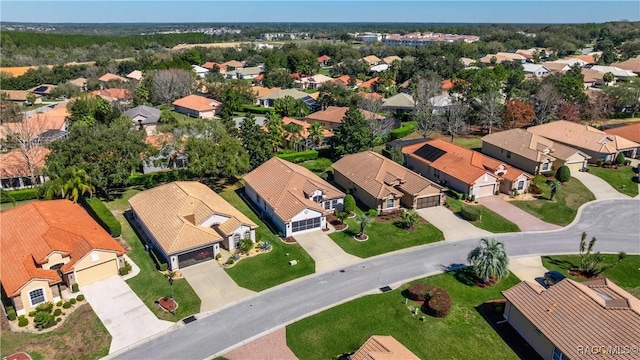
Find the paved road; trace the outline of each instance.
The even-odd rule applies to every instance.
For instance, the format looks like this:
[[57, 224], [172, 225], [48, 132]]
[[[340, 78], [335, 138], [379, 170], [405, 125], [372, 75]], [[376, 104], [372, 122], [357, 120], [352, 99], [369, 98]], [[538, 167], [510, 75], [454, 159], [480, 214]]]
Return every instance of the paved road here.
[[[114, 354], [117, 359], [203, 359], [240, 345], [271, 331], [384, 286], [398, 284], [440, 272], [451, 264], [464, 263], [468, 252], [477, 245], [479, 237], [454, 241], [447, 241], [404, 250], [371, 258], [335, 271], [308, 276], [265, 291], [236, 304], [193, 322], [165, 335], [153, 338], [124, 353]], [[545, 232], [498, 234], [492, 236], [504, 242], [510, 256], [576, 253], [580, 236], [583, 231], [598, 238], [596, 250], [615, 253], [621, 251], [633, 254], [640, 254], [640, 201], [636, 200], [593, 201], [582, 209], [579, 221], [561, 230]]]

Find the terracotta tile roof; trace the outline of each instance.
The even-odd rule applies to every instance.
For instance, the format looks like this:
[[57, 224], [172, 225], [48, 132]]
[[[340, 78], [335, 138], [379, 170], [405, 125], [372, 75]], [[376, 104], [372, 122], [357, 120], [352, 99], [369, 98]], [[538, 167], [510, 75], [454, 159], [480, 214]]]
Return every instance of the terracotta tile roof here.
[[[302, 127], [300, 134], [303, 138], [307, 138], [310, 136], [309, 129], [311, 127], [311, 123], [309, 123], [303, 120], [300, 120], [288, 117], [285, 117], [282, 119], [284, 124], [295, 124]], [[325, 138], [334, 136], [333, 132], [327, 129], [323, 129], [323, 134]], [[287, 135], [287, 139], [288, 141], [292, 135]], [[263, 126], [263, 130], [266, 130], [266, 127]]]
[[579, 124], [563, 120], [559, 120], [545, 124], [529, 127], [527, 131], [580, 149], [586, 149], [600, 153], [611, 154], [627, 149], [640, 147], [640, 144], [631, 141], [617, 135], [609, 135], [604, 132], [589, 126]]
[[541, 64], [544, 66], [548, 69], [553, 72], [557, 72], [566, 71], [565, 67], [566, 68], [568, 68], [568, 64], [564, 63], [552, 62], [545, 62]]
[[587, 63], [587, 64], [591, 64], [596, 62], [596, 59], [591, 55], [577, 55], [579, 56], [575, 56], [575, 58], [583, 61]]
[[383, 61], [378, 57], [374, 55], [370, 55], [362, 58], [362, 60], [370, 64], [375, 63], [379, 63]]
[[[10, 178], [23, 176], [27, 177], [30, 176], [29, 166], [24, 155], [21, 153], [20, 149], [15, 149], [8, 152], [9, 153], [0, 154], [0, 178]], [[39, 145], [28, 150], [28, 156], [32, 163], [36, 174], [40, 174], [45, 165], [45, 157], [52, 151]]]
[[377, 100], [382, 100], [383, 98], [384, 97], [380, 94], [378, 93], [367, 93], [363, 92], [358, 94], [363, 98], [365, 98]]
[[395, 61], [402, 61], [402, 58], [398, 57], [400, 56], [393, 55], [392, 56], [388, 56], [383, 58], [382, 61], [386, 64], [390, 65]]
[[611, 66], [617, 67], [621, 69], [631, 71], [635, 73], [640, 73], [640, 55], [633, 58], [631, 58], [625, 61], [614, 63], [611, 64]]
[[255, 93], [257, 98], [259, 98], [278, 92], [282, 90], [283, 89], [278, 87], [274, 88], [268, 88], [260, 86], [254, 86], [252, 89], [254, 93]]
[[107, 73], [97, 79], [100, 81], [105, 82], [112, 81], [112, 80], [124, 82], [128, 81], [128, 79], [112, 73]]
[[[6, 90], [2, 89], [4, 90], [0, 90], [0, 93], [6, 95], [6, 100], [13, 101], [19, 101], [23, 102], [27, 100], [27, 95], [31, 93], [30, 92], [25, 90]], [[36, 95], [35, 94], [36, 98], [41, 98], [41, 95]]]
[[192, 94], [174, 101], [172, 105], [179, 106], [199, 112], [216, 110], [222, 106], [222, 104], [216, 100], [201, 96]]
[[378, 336], [374, 335], [369, 338], [355, 353], [349, 356], [349, 360], [418, 360], [420, 359], [392, 336]]
[[304, 167], [274, 157], [252, 171], [244, 177], [245, 182], [254, 189], [261, 198], [274, 209], [274, 213], [284, 222], [290, 222], [291, 218], [307, 208], [326, 213], [324, 209], [307, 197], [304, 192], [305, 187], [313, 186], [314, 190], [320, 189], [324, 191], [327, 199], [337, 198], [346, 196], [342, 192]]
[[236, 60], [231, 60], [221, 64], [227, 67], [240, 68], [244, 66], [244, 63]]
[[[309, 114], [306, 118], [310, 120], [321, 121], [336, 123], [342, 123], [342, 120], [349, 108], [347, 107], [343, 107], [329, 106], [324, 110]], [[373, 119], [375, 116], [375, 119], [380, 120], [384, 119], [384, 116], [372, 113], [366, 110], [360, 109], [360, 111], [364, 117], [368, 119]]]
[[120, 100], [126, 100], [131, 99], [132, 95], [132, 91], [127, 89], [115, 88], [111, 88], [109, 89], [105, 89], [92, 91], [91, 94], [99, 96], [109, 101]]
[[586, 83], [601, 81], [602, 83], [604, 74], [598, 71], [590, 69], [582, 68], [581, 72], [583, 76], [583, 82]]
[[227, 66], [223, 64], [214, 62], [207, 62], [203, 64], [202, 67], [208, 69], [208, 70], [212, 70], [214, 66], [216, 66], [218, 67], [220, 72], [226, 72], [226, 70]]
[[358, 153], [345, 156], [332, 165], [335, 170], [360, 187], [373, 197], [379, 199], [385, 198], [392, 193], [398, 196], [402, 196], [404, 192], [413, 195], [418, 194], [430, 188], [430, 193], [440, 193], [443, 188], [418, 174], [375, 152], [371, 151]]
[[67, 118], [70, 114], [66, 107], [66, 102], [57, 105], [52, 109], [45, 112], [37, 113], [30, 117], [25, 119], [21, 122], [15, 123], [5, 123], [0, 126], [0, 139], [5, 139], [8, 134], [20, 134], [21, 139], [34, 139], [43, 133], [49, 130], [65, 130]]
[[38, 264], [47, 263], [47, 257], [53, 252], [60, 252], [66, 255], [71, 255], [70, 261], [61, 268], [63, 274], [72, 271], [75, 263], [83, 257], [93, 249], [111, 251], [121, 255], [126, 252], [80, 205], [64, 200], [40, 201], [34, 202], [0, 212], [0, 224], [4, 225], [0, 234], [1, 242], [0, 254], [1, 258], [1, 277], [2, 285], [9, 296], [16, 296], [22, 287], [34, 278], [46, 279], [51, 284], [61, 282], [60, 278], [55, 270], [46, 270], [39, 268]]
[[441, 84], [441, 89], [447, 91], [452, 89], [453, 87], [453, 82], [449, 79], [445, 79], [447, 80], [443, 80]]
[[[343, 75], [341, 76], [333, 79], [332, 82], [338, 84], [342, 84], [340, 85], [346, 86], [348, 85], [351, 78], [351, 76], [349, 75]], [[359, 79], [355, 79], [355, 84], [357, 85], [362, 83], [363, 81]]]
[[635, 142], [640, 144], [640, 123], [636, 123], [628, 125], [605, 130], [605, 133], [612, 135], [624, 136], [624, 138]]
[[[254, 229], [258, 226], [207, 186], [198, 182], [184, 182], [180, 181], [166, 184], [144, 191], [133, 196], [129, 201], [131, 207], [167, 254], [173, 254], [223, 240], [223, 236], [229, 236], [237, 227], [230, 228], [234, 225], [244, 224]], [[214, 214], [226, 217], [226, 221], [215, 227], [205, 227], [200, 225]]]
[[[640, 345], [640, 301], [609, 280], [600, 280], [578, 283], [569, 279], [565, 279], [547, 289], [525, 281], [503, 292], [504, 297], [516, 308], [552, 343], [560, 350], [574, 359], [593, 359], [593, 354], [580, 354], [577, 350], [579, 346], [621, 345]], [[640, 355], [636, 353], [627, 356], [619, 355], [626, 359], [640, 359]]]
[[147, 144], [159, 150], [166, 144], [174, 144], [175, 142], [172, 133], [162, 133], [157, 135], [147, 135], [143, 141]]
[[317, 58], [318, 63], [319, 62], [322, 63], [330, 60], [332, 58], [327, 55], [323, 55]]
[[260, 74], [254, 78], [254, 81], [262, 81], [264, 78], [264, 74]]

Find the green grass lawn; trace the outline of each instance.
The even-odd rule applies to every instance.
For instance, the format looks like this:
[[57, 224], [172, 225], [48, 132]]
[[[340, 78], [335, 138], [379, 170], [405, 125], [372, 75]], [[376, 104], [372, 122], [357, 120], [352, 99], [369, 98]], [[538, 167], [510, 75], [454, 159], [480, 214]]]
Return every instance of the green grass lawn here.
[[[311, 274], [315, 273], [315, 261], [309, 256], [299, 244], [286, 244], [270, 231], [266, 224], [262, 221], [258, 217], [242, 199], [238, 194], [244, 189], [235, 190], [231, 187], [219, 194], [236, 208], [246, 215], [259, 226], [256, 232], [256, 241], [269, 241], [273, 247], [271, 252], [242, 260], [233, 267], [225, 270], [239, 286], [255, 291], [261, 291], [288, 281]], [[287, 263], [293, 259], [297, 260], [299, 264], [291, 266]]]
[[549, 201], [550, 191], [547, 185], [541, 185], [544, 191], [542, 195], [539, 199], [526, 201], [511, 201], [512, 204], [530, 213], [546, 222], [558, 225], [565, 226], [573, 221], [577, 213], [577, 209], [583, 204], [596, 199], [593, 193], [584, 186], [581, 182], [572, 177], [557, 193], [554, 201]]
[[634, 182], [633, 178], [637, 175], [632, 166], [624, 166], [617, 169], [589, 166], [589, 172], [594, 175], [599, 177], [604, 180], [620, 193], [633, 197], [638, 196], [638, 183]]
[[287, 326], [287, 343], [298, 358], [307, 360], [320, 359], [335, 359], [338, 355], [354, 352], [372, 335], [391, 335], [420, 358], [425, 359], [460, 359], [462, 355], [469, 359], [518, 359], [516, 355], [475, 308], [488, 300], [503, 298], [501, 292], [518, 283], [519, 279], [515, 275], [511, 275], [493, 287], [479, 288], [457, 279], [458, 272], [451, 272], [433, 276], [413, 282], [426, 282], [446, 289], [451, 295], [453, 304], [449, 315], [443, 319], [426, 316], [423, 322], [412, 316], [405, 303], [405, 299], [400, 293], [411, 284], [406, 284], [395, 290], [382, 294], [365, 296], [330, 309]]
[[332, 163], [331, 159], [323, 158], [317, 158], [319, 159], [305, 161], [298, 164], [306, 168], [311, 171], [320, 176], [320, 175], [329, 171], [333, 172], [333, 168], [331, 167]]
[[195, 125], [199, 122], [203, 121], [203, 119], [201, 119], [190, 117], [186, 115], [178, 113], [174, 111], [171, 111], [171, 113], [178, 121], [178, 126], [190, 127]]
[[[471, 222], [470, 223], [479, 228], [495, 233], [519, 232], [520, 228], [515, 224], [500, 215], [481, 205], [464, 205], [467, 206], [475, 206], [480, 210], [481, 216], [479, 220]], [[463, 202], [448, 196], [446, 202], [446, 206], [456, 214], [459, 214], [463, 205]]]
[[131, 288], [152, 311], [160, 319], [172, 321], [177, 321], [199, 312], [201, 301], [193, 289], [185, 279], [176, 279], [173, 284], [174, 298], [179, 305], [175, 315], [166, 312], [153, 302], [162, 297], [171, 295], [171, 289], [167, 279], [157, 270], [153, 261], [145, 250], [142, 242], [125, 217], [123, 213], [129, 207], [127, 202], [129, 198], [140, 191], [136, 189], [128, 189], [117, 198], [110, 202], [105, 203], [109, 209], [113, 212], [122, 225], [122, 237], [130, 248], [127, 254], [141, 270], [140, 274], [126, 281]]
[[345, 221], [348, 225], [347, 229], [340, 232], [335, 232], [329, 235], [343, 250], [350, 254], [363, 258], [374, 256], [406, 248], [435, 242], [443, 240], [444, 236], [442, 232], [434, 226], [422, 219], [419, 220], [415, 230], [410, 231], [398, 227], [392, 222], [382, 222], [374, 221], [370, 226], [365, 229], [365, 234], [369, 236], [368, 241], [358, 241], [353, 238], [359, 231], [359, 226], [354, 219], [346, 219]]
[[[454, 137], [453, 143], [470, 149], [478, 150], [482, 148], [482, 142], [480, 137]], [[446, 138], [448, 142], [449, 140], [450, 142], [450, 137], [443, 137]]]
[[[605, 267], [602, 275], [612, 280], [618, 285], [631, 293], [640, 299], [640, 255], [628, 255], [621, 261], [617, 264], [618, 254], [604, 254], [604, 259], [601, 265]], [[550, 270], [556, 270], [562, 273], [569, 278], [578, 281], [585, 281], [585, 279], [576, 278], [568, 274], [569, 269], [579, 266], [580, 260], [580, 255], [555, 255], [553, 256], [542, 256], [542, 262], [544, 267]]]

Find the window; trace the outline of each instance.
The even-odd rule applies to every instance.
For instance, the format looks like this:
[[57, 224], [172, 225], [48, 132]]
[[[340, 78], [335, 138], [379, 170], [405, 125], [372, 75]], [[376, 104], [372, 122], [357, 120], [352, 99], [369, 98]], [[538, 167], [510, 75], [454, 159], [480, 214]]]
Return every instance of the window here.
[[561, 352], [558, 348], [554, 347], [554, 350], [552, 356], [552, 360], [567, 360], [569, 359], [565, 354]]
[[240, 234], [235, 233], [233, 236], [234, 244], [234, 248], [240, 248], [240, 241], [241, 239]]
[[38, 289], [31, 291], [29, 294], [31, 305], [33, 307], [41, 303], [45, 302], [45, 297], [43, 289]]
[[524, 182], [525, 183], [523, 180], [520, 180], [517, 185], [517, 190], [523, 190], [524, 186]]
[[440, 177], [440, 171], [436, 169], [434, 169], [434, 176], [439, 179]]
[[250, 231], [246, 231], [244, 234], [243, 238], [246, 239], [250, 239], [251, 237], [251, 233]]
[[393, 208], [394, 206], [394, 199], [392, 198], [386, 200], [386, 204], [385, 208]]
[[331, 208], [331, 201], [325, 201], [324, 204], [324, 209], [326, 210], [330, 210]]
[[332, 208], [335, 209], [337, 208], [338, 203], [338, 199], [334, 199], [330, 202], [332, 203]]
[[542, 164], [542, 171], [548, 171], [549, 169], [549, 164], [550, 163], [546, 162]]
[[323, 198], [323, 196], [321, 195], [317, 195], [312, 198], [314, 202], [319, 203], [321, 203]]
[[99, 261], [99, 254], [95, 252], [94, 252], [91, 254], [91, 258], [92, 262], [95, 262]]
[[511, 158], [511, 152], [509, 151], [507, 151], [507, 156], [506, 154], [507, 158]]
[[260, 196], [257, 196], [256, 202], [258, 203], [256, 204], [261, 204], [262, 198], [261, 200]]

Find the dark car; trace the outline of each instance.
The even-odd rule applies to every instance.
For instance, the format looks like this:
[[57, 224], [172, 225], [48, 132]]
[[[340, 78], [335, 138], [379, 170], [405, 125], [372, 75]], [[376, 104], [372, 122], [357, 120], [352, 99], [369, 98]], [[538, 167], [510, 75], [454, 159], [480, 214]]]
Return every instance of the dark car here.
[[566, 278], [563, 274], [557, 271], [553, 270], [553, 271], [546, 272], [544, 275], [544, 281], [545, 285], [550, 286], [555, 284]]

